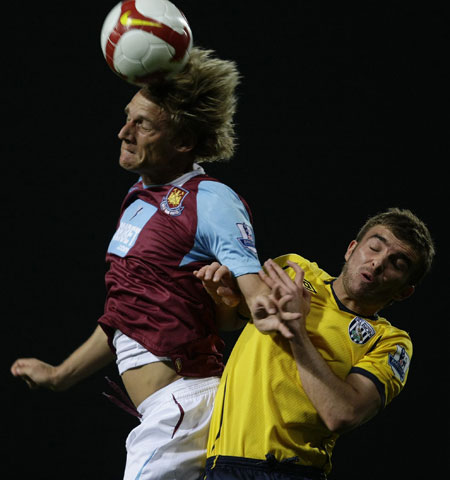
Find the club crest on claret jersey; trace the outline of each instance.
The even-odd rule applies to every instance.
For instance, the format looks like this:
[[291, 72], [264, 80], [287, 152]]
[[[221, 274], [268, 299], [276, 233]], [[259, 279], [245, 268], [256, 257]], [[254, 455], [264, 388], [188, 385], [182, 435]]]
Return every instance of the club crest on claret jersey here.
[[182, 188], [176, 186], [171, 188], [171, 189], [163, 199], [160, 205], [162, 211], [169, 215], [173, 216], [177, 216], [181, 214], [184, 208], [182, 204], [186, 195], [190, 192]]

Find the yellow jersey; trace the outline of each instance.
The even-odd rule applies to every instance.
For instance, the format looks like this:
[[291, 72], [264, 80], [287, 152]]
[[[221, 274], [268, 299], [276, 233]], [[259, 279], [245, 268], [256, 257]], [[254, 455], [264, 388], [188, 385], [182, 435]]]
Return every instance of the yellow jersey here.
[[[298, 457], [298, 464], [318, 468], [328, 474], [331, 469], [331, 454], [338, 435], [328, 430], [304, 392], [289, 342], [277, 333], [261, 334], [253, 324], [247, 324], [235, 345], [225, 368], [216, 398], [209, 436], [207, 453], [208, 457], [227, 456], [261, 459], [272, 453], [279, 462], [294, 457]], [[383, 406], [389, 403], [402, 389], [406, 382], [412, 350], [411, 340], [407, 333], [392, 326], [386, 319], [379, 317], [365, 318], [346, 310], [335, 296], [332, 287], [333, 278], [315, 264], [295, 254], [287, 254], [275, 260], [294, 279], [295, 271], [286, 264], [288, 260], [295, 262], [305, 271], [304, 285], [311, 293], [311, 309], [306, 321], [306, 328], [313, 343], [334, 373], [341, 379], [345, 379], [349, 373], [358, 373], [371, 379], [379, 391]]]

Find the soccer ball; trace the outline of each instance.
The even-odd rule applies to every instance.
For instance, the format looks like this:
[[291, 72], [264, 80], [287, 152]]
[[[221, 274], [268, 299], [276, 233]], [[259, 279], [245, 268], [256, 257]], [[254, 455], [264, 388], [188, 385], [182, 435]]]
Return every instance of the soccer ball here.
[[124, 0], [115, 6], [105, 18], [101, 32], [101, 47], [106, 60], [113, 71], [128, 82], [137, 85], [142, 85], [152, 80], [168, 77], [182, 70], [188, 60], [193, 41], [191, 29], [183, 13], [173, 4], [167, 0]]

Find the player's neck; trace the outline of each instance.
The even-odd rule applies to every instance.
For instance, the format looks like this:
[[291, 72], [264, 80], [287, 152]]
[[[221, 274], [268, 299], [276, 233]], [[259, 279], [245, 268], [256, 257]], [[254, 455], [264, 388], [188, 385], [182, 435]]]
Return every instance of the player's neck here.
[[378, 311], [382, 309], [385, 305], [385, 303], [375, 302], [371, 302], [370, 299], [364, 298], [358, 298], [348, 292], [343, 281], [341, 276], [334, 281], [332, 286], [335, 297], [348, 310], [364, 317], [373, 317], [377, 315]]
[[186, 173], [190, 172], [193, 168], [192, 164], [183, 168], [175, 169], [168, 171], [162, 171], [147, 173], [142, 173], [141, 176], [143, 182], [145, 186], [156, 185], [162, 185], [167, 184], [172, 182]]

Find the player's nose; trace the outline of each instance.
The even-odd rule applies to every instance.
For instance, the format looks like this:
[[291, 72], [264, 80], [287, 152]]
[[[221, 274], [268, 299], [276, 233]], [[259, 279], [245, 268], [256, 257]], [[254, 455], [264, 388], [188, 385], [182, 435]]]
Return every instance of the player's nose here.
[[118, 137], [120, 140], [124, 140], [131, 141], [134, 136], [134, 127], [133, 122], [129, 121], [122, 126], [123, 127], [119, 130]]
[[372, 260], [371, 264], [375, 274], [381, 273], [384, 269], [385, 260], [384, 259], [381, 255], [377, 255], [372, 258]]

